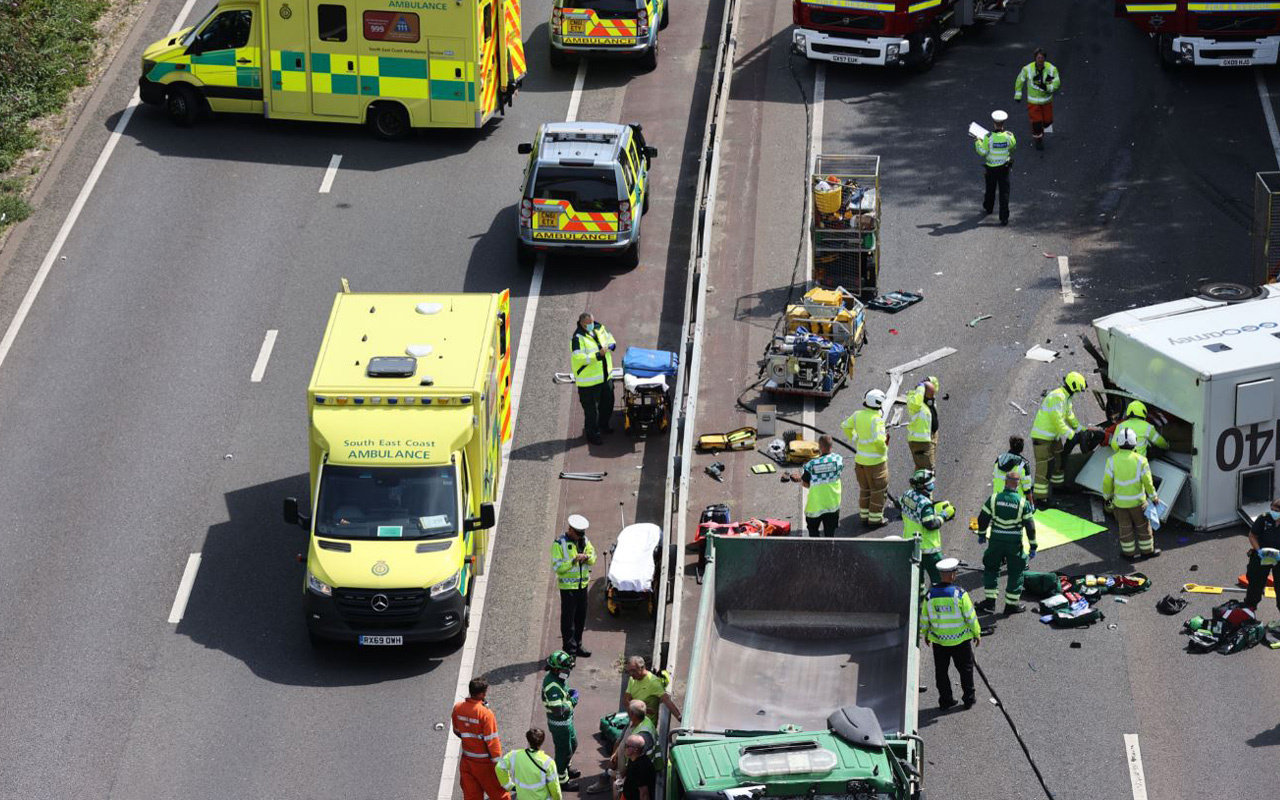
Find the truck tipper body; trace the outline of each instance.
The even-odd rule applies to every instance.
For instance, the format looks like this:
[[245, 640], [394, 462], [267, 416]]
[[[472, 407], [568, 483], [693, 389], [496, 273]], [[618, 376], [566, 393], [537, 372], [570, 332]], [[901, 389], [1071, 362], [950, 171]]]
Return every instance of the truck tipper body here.
[[666, 800], [731, 800], [744, 797], [912, 800], [922, 796], [923, 747], [917, 735], [918, 653], [917, 636], [919, 584], [918, 545], [914, 540], [833, 539], [713, 536], [692, 647], [682, 727], [674, 733], [667, 757]]
[[1129, 0], [1115, 0], [1115, 16], [1129, 19], [1155, 39], [1163, 62], [1170, 65], [1181, 64], [1200, 66], [1244, 66], [1277, 64], [1280, 51], [1280, 2], [1189, 2], [1185, 0], [1170, 2], [1133, 2]]
[[[1267, 285], [1252, 299], [1234, 303], [1195, 297], [1115, 313], [1092, 321], [1104, 386], [1098, 394], [1111, 418], [1116, 420], [1130, 401], [1139, 399], [1148, 406], [1148, 416], [1169, 443], [1168, 450], [1148, 452], [1157, 495], [1170, 506], [1172, 515], [1200, 529], [1220, 528], [1242, 519], [1249, 521], [1267, 509], [1278, 490], [1276, 475], [1280, 452], [1280, 285]], [[1077, 476], [1076, 483], [1095, 491], [1100, 490], [1105, 463], [1112, 450], [1106, 446], [1097, 450]]]
[[310, 477], [309, 515], [293, 497], [285, 500], [285, 520], [298, 523], [310, 532], [303, 591], [306, 621], [311, 638], [365, 645], [397, 645], [462, 637], [468, 625], [473, 582], [484, 566], [502, 462], [501, 445], [511, 434], [510, 399], [509, 294], [392, 294], [347, 292], [345, 288], [336, 298], [308, 390]]
[[941, 47], [964, 29], [1005, 19], [1010, 10], [1019, 7], [1022, 0], [872, 0], [793, 0], [792, 49], [811, 60], [860, 65], [931, 67]]

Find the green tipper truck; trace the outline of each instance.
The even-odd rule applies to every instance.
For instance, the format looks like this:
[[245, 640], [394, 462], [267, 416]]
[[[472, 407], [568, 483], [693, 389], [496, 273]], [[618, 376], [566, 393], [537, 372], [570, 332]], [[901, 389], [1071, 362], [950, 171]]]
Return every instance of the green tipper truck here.
[[923, 745], [917, 734], [918, 654], [916, 635], [919, 571], [916, 541], [716, 536], [705, 576], [689, 670], [683, 727], [674, 732], [667, 759], [666, 800], [753, 800], [757, 798], [821, 798], [825, 800], [923, 800]]

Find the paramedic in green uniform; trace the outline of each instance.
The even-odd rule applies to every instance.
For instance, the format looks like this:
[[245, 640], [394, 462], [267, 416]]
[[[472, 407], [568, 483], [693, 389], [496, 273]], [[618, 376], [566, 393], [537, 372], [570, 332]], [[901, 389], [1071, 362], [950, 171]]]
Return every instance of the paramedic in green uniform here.
[[804, 463], [801, 483], [808, 491], [805, 504], [805, 515], [807, 532], [810, 537], [824, 536], [830, 538], [836, 535], [841, 507], [842, 493], [841, 475], [843, 468], [843, 456], [832, 453], [833, 440], [826, 433], [818, 438], [819, 456]]
[[921, 564], [932, 583], [939, 583], [940, 577], [936, 565], [942, 558], [941, 531], [942, 524], [955, 516], [955, 510], [951, 503], [943, 501], [935, 503], [930, 495], [935, 487], [933, 470], [919, 469], [913, 473], [911, 480], [912, 488], [900, 498], [899, 503], [904, 522], [903, 539], [917, 538], [921, 540]]
[[575, 788], [569, 781], [579, 778], [580, 772], [569, 765], [577, 747], [577, 742], [574, 724], [574, 710], [578, 701], [578, 692], [565, 686], [569, 673], [575, 666], [576, 660], [574, 656], [562, 650], [557, 650], [547, 658], [546, 673], [542, 689], [542, 701], [546, 712], [549, 731], [554, 745], [555, 761], [561, 787], [571, 790]]
[[[1024, 612], [1026, 608], [1019, 602], [1023, 586], [1023, 576], [1028, 560], [1035, 557], [1037, 549], [1034, 519], [1034, 505], [1019, 491], [1021, 478], [1017, 472], [1006, 473], [1003, 489], [984, 503], [978, 519], [979, 544], [986, 544], [986, 532], [989, 525], [991, 541], [984, 554], [984, 598], [977, 606], [978, 610], [989, 613], [995, 610], [1000, 569], [1007, 563], [1008, 575], [1004, 596], [1006, 615]], [[1029, 555], [1023, 551], [1023, 531], [1029, 540]]]

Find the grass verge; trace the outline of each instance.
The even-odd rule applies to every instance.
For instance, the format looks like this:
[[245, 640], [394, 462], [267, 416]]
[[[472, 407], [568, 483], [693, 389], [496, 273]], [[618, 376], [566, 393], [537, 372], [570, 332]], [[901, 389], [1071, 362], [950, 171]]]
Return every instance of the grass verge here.
[[[85, 83], [87, 70], [94, 56], [94, 47], [98, 34], [93, 25], [109, 4], [106, 0], [0, 0], [0, 175], [6, 175], [28, 149], [39, 143], [30, 121], [63, 108], [72, 89]], [[32, 210], [23, 197], [27, 176], [8, 175], [0, 183], [0, 230], [27, 217]]]

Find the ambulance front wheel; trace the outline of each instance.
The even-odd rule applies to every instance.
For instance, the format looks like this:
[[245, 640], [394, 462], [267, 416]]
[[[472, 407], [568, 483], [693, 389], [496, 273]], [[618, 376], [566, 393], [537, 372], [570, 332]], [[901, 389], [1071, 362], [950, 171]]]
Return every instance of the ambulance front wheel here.
[[410, 132], [410, 122], [408, 113], [402, 105], [392, 102], [379, 102], [371, 106], [369, 112], [369, 123], [374, 133], [378, 138], [389, 141], [402, 139]]
[[200, 98], [192, 88], [181, 82], [172, 86], [166, 96], [165, 108], [170, 119], [177, 125], [181, 127], [190, 127], [200, 115]]

